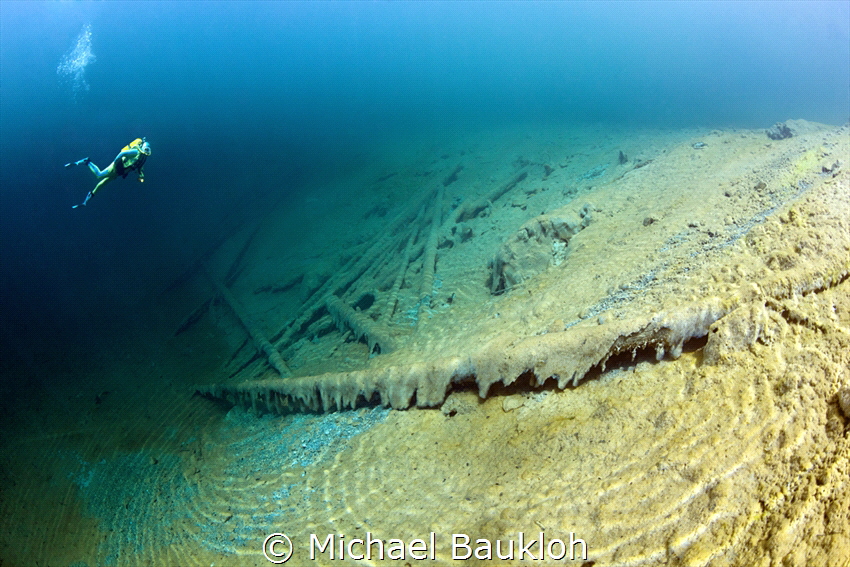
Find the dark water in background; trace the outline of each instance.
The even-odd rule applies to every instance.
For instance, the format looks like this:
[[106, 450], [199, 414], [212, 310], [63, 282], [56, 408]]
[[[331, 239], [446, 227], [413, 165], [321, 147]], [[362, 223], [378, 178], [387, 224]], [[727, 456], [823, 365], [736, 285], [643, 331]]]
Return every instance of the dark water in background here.
[[[344, 173], [368, 145], [395, 138], [402, 145], [412, 131], [448, 136], [458, 129], [507, 124], [550, 122], [676, 127], [764, 127], [791, 117], [842, 125], [850, 115], [850, 2], [609, 3], [311, 2], [3, 2], [0, 6], [0, 326], [4, 361], [30, 362], [49, 352], [95, 348], [114, 333], [143, 322], [146, 308], [137, 301], [145, 292], [163, 288], [214, 242], [278, 197], [307, 191], [311, 180]], [[95, 183], [84, 167], [65, 171], [62, 164], [87, 156], [104, 168], [124, 144], [145, 135], [153, 148], [144, 185], [129, 177], [106, 186], [85, 209], [71, 209]], [[94, 61], [63, 77], [56, 70], [88, 29]]]

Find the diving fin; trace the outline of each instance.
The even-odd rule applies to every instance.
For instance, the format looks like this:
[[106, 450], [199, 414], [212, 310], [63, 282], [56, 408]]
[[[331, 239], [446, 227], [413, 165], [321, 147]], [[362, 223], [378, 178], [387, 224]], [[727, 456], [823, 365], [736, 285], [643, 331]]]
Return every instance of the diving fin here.
[[64, 168], [69, 168], [73, 166], [84, 164], [88, 164], [90, 160], [88, 157], [78, 160], [78, 161], [65, 164]]
[[81, 206], [85, 206], [93, 195], [92, 192], [89, 192], [86, 197], [84, 201], [80, 204], [72, 206], [73, 210]]

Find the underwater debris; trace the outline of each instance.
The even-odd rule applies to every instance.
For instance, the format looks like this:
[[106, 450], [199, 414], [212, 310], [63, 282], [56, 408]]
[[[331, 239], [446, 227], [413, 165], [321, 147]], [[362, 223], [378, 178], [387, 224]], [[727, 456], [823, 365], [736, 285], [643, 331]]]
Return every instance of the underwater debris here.
[[360, 312], [353, 309], [335, 297], [330, 297], [325, 304], [335, 324], [341, 331], [349, 327], [353, 332], [356, 340], [362, 338], [366, 340], [370, 353], [374, 352], [377, 347], [381, 353], [389, 353], [396, 349], [393, 339], [387, 330]]
[[778, 122], [772, 127], [765, 131], [769, 138], [776, 140], [785, 139], [823, 131], [829, 127], [820, 123], [812, 122], [802, 119], [790, 119], [783, 122]]
[[577, 177], [577, 181], [585, 181], [595, 179], [602, 176], [606, 173], [607, 169], [607, 164], [602, 164], [592, 168], [586, 172], [581, 175]]
[[524, 223], [501, 247], [492, 264], [491, 287], [490, 291], [494, 294], [503, 292], [542, 272], [555, 262], [555, 258], [559, 253], [563, 255], [570, 239], [589, 224], [590, 215], [581, 215], [570, 209], [566, 209], [556, 213], [540, 215]]
[[386, 297], [384, 304], [379, 316], [379, 323], [385, 324], [389, 322], [395, 313], [398, 302], [399, 292], [410, 267], [410, 262], [415, 243], [420, 233], [419, 225], [425, 212], [424, 206], [419, 212], [414, 222], [414, 228], [410, 233], [399, 263], [399, 267], [392, 285], [389, 292]]
[[[623, 303], [619, 311], [629, 311], [629, 316], [615, 316], [601, 326], [595, 318], [584, 319], [563, 329], [522, 338], [509, 333], [499, 334], [465, 356], [421, 358], [417, 362], [326, 374], [198, 387], [200, 393], [257, 409], [283, 413], [307, 409], [328, 411], [376, 401], [399, 410], [410, 406], [429, 407], [441, 404], [453, 384], [474, 381], [482, 398], [497, 383], [511, 385], [519, 376], [533, 376], [533, 385], [540, 386], [551, 377], [560, 388], [577, 385], [595, 367], [603, 369], [610, 358], [624, 352], [654, 351], [659, 360], [665, 356], [678, 357], [688, 341], [709, 335], [706, 351], [710, 361], [752, 344], [764, 328], [761, 306], [768, 300], [776, 302], [825, 290], [846, 280], [850, 271], [850, 261], [840, 245], [818, 256], [812, 256], [794, 273], [778, 272], [754, 285], [740, 287], [725, 297], [715, 295], [683, 303], [655, 314], [650, 311], [652, 298], [643, 292], [638, 296], [646, 300]], [[708, 334], [719, 325], [725, 325], [726, 332]], [[724, 323], [726, 317], [734, 313], [734, 319]], [[850, 244], [850, 235], [845, 235], [845, 244]], [[839, 217], [832, 224], [843, 222]]]
[[429, 307], [434, 281], [437, 248], [442, 219], [442, 206], [444, 198], [444, 187], [439, 187], [437, 193], [432, 210], [432, 216], [431, 229], [425, 247], [422, 274], [419, 291], [420, 303], [420, 308], [427, 303]]
[[509, 181], [484, 197], [473, 202], [465, 201], [456, 209], [454, 221], [458, 223], [474, 218], [480, 213], [501, 197], [513, 189], [527, 178], [528, 174], [528, 168], [527, 166], [522, 170]]
[[265, 354], [269, 363], [282, 377], [292, 373], [280, 354], [265, 336], [258, 326], [247, 314], [244, 308], [225, 285], [212, 277], [205, 268], [205, 272], [209, 280], [231, 309], [244, 328], [246, 329], [256, 345], [257, 349]]
[[444, 179], [442, 183], [443, 187], [447, 187], [456, 181], [457, 181], [459, 173], [464, 169], [464, 165], [458, 165], [452, 172], [451, 174]]
[[765, 131], [766, 135], [773, 140], [780, 140], [790, 138], [794, 135], [791, 130], [784, 122], [777, 122], [775, 125]]
[[[534, 385], [539, 386], [554, 377], [559, 388], [577, 385], [595, 366], [603, 369], [606, 361], [622, 352], [654, 350], [658, 359], [680, 356], [686, 342], [707, 335], [712, 326], [730, 313], [760, 313], [745, 306], [763, 304], [765, 294], [775, 297], [802, 295], [824, 289], [846, 279], [850, 267], [848, 263], [818, 278], [793, 281], [782, 275], [758, 288], [745, 288], [740, 295], [728, 298], [710, 297], [683, 305], [655, 315], [615, 321], [601, 326], [594, 319], [587, 319], [563, 331], [517, 339], [511, 336], [500, 336], [467, 357], [445, 357], [411, 364], [320, 375], [248, 382], [242, 384], [201, 386], [197, 390], [202, 394], [260, 410], [282, 413], [307, 409], [327, 411], [354, 407], [378, 397], [382, 405], [403, 409], [413, 404], [419, 407], [432, 407], [442, 403], [452, 384], [474, 380], [482, 397], [486, 396], [491, 386], [498, 383], [510, 386], [520, 375], [534, 375]], [[745, 347], [756, 339], [759, 322], [741, 337], [710, 336], [708, 351], [720, 353]], [[715, 342], [722, 337], [723, 345]], [[735, 311], [742, 305], [745, 311]]]
[[205, 301], [197, 308], [190, 313], [181, 323], [174, 332], [173, 336], [178, 336], [192, 327], [207, 313], [212, 302], [212, 298], [210, 298]]
[[258, 294], [264, 293], [275, 294], [283, 293], [302, 283], [305, 277], [304, 273], [299, 273], [289, 277], [281, 283], [263, 285], [255, 289], [253, 293]]
[[[837, 178], [818, 175], [822, 162], [805, 161], [809, 147], [796, 142], [771, 151], [743, 181], [751, 186], [764, 178], [771, 187], [788, 171], [796, 176], [802, 162], [814, 181], [749, 205], [750, 221], [737, 223], [735, 233], [718, 244], [700, 237], [704, 231], [681, 231], [682, 226], [698, 226], [706, 220], [694, 211], [716, 216], [716, 205], [726, 207], [722, 189], [729, 181], [722, 170], [699, 187], [722, 187], [712, 192], [693, 191], [682, 196], [698, 208], [673, 208], [663, 191], [628, 195], [622, 187], [641, 189], [662, 179], [668, 189], [693, 178], [692, 168], [683, 168], [675, 156], [655, 159], [654, 171], [631, 174], [621, 186], [619, 178], [595, 190], [592, 200], [605, 203], [604, 213], [588, 204], [580, 209], [565, 207], [528, 220], [500, 245], [499, 232], [487, 230], [518, 216], [505, 206], [494, 211], [492, 220], [465, 216], [467, 209], [449, 214], [439, 184], [415, 203], [406, 203], [391, 228], [312, 296], [323, 303], [303, 307], [315, 315], [296, 318], [277, 339], [278, 348], [295, 355], [319, 323], [324, 308], [334, 316], [336, 324], [365, 339], [371, 351], [379, 347], [382, 354], [357, 363], [303, 364], [300, 358], [293, 366], [299, 375], [197, 387], [200, 393], [269, 412], [326, 411], [378, 403], [395, 408], [437, 406], [457, 383], [474, 383], [482, 397], [496, 384], [511, 385], [522, 377], [537, 388], [552, 379], [563, 389], [603, 370], [611, 358], [623, 353], [653, 353], [657, 359], [680, 356], [696, 338], [704, 365], [724, 360], [754, 345], [773, 331], [763, 306], [832, 287], [850, 274], [850, 234], [846, 229], [850, 197], [843, 190], [849, 174], [837, 169]], [[463, 254], [478, 246], [481, 260], [490, 246], [501, 246], [487, 283], [483, 260], [479, 267], [451, 266], [452, 248], [437, 249], [434, 255], [425, 252], [432, 234], [459, 236], [467, 221], [476, 227], [476, 238]], [[760, 233], [782, 231], [782, 240], [802, 239], [793, 264], [774, 266], [777, 252], [761, 245]], [[442, 301], [436, 310], [430, 300], [438, 278], [449, 283], [445, 295], [458, 298], [451, 317], [441, 318]], [[810, 239], [815, 226], [844, 236], [826, 243]], [[526, 169], [488, 195], [503, 195], [527, 177]], [[793, 201], [797, 223], [785, 223], [782, 210]], [[512, 293], [497, 294], [520, 282], [526, 284]], [[427, 274], [431, 256], [439, 269]], [[588, 228], [592, 211], [602, 213]], [[359, 303], [369, 293], [372, 301]], [[580, 239], [571, 238], [584, 229]]]
[[389, 254], [399, 246], [401, 239], [409, 235], [400, 229], [412, 220], [422, 218], [424, 208], [434, 193], [429, 191], [422, 194], [420, 199], [410, 202], [388, 225], [382, 234], [361, 254], [353, 256], [350, 260], [304, 299], [301, 315], [288, 323], [271, 341], [278, 347], [282, 349], [295, 342], [294, 338], [312, 321], [316, 320], [316, 313], [326, 307], [326, 302], [336, 293], [346, 290], [354, 292], [353, 284], [357, 282], [378, 259]]
[[376, 184], [382, 183], [398, 175], [398, 173], [396, 172], [391, 172], [380, 177], [373, 182]]

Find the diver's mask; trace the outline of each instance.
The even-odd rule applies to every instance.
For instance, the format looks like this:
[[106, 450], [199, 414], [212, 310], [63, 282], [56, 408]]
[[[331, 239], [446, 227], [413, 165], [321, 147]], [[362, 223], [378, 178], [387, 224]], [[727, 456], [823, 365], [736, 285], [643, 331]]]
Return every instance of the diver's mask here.
[[150, 145], [146, 142], [144, 138], [141, 147], [141, 152], [147, 156], [151, 156], [151, 149]]

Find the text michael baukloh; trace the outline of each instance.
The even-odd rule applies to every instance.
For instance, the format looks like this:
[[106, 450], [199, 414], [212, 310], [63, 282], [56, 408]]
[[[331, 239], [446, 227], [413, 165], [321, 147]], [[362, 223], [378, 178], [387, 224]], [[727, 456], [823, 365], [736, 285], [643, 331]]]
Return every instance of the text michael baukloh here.
[[[468, 534], [456, 533], [451, 535], [448, 548], [452, 560], [465, 560], [474, 558], [481, 560], [588, 560], [588, 547], [585, 541], [579, 538], [572, 531], [566, 539], [548, 537], [541, 530], [532, 539], [519, 531], [514, 538], [492, 540], [484, 538], [472, 539]], [[417, 538], [408, 540], [396, 539], [383, 540], [373, 536], [370, 531], [362, 537], [347, 537], [341, 534], [327, 534], [321, 537], [311, 533], [309, 544], [309, 556], [312, 561], [322, 555], [331, 560], [407, 560], [436, 560], [440, 550], [436, 532], [430, 532], [427, 538]]]

